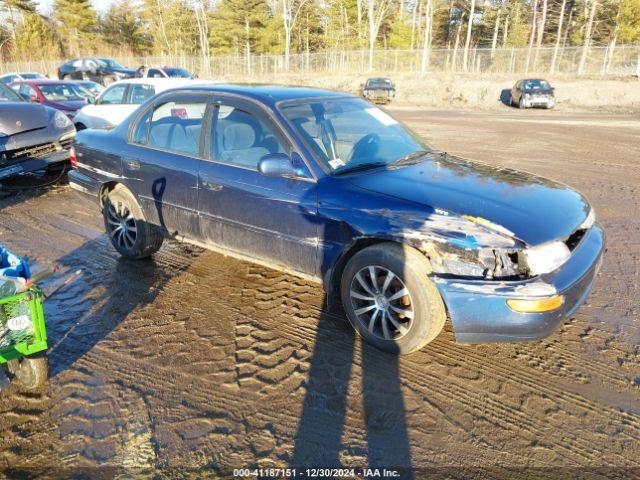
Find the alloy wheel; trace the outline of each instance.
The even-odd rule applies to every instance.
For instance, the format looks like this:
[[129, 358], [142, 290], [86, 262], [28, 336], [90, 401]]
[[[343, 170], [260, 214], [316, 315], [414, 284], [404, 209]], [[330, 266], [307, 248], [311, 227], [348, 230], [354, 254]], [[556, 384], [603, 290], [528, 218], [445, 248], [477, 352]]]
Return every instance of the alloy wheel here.
[[384, 267], [369, 265], [358, 271], [351, 281], [350, 290], [351, 303], [357, 319], [368, 332], [384, 340], [391, 341], [398, 340], [408, 333], [413, 323], [414, 313], [411, 294], [400, 277]]
[[108, 232], [113, 241], [120, 247], [127, 250], [133, 249], [137, 236], [137, 224], [128, 206], [121, 201], [117, 200], [113, 203], [108, 201], [107, 212], [107, 216]]

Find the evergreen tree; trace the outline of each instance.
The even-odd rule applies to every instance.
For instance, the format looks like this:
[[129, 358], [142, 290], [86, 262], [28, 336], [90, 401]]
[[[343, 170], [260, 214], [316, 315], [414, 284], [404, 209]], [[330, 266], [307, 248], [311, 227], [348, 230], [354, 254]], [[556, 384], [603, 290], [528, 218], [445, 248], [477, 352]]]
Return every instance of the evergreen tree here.
[[54, 17], [59, 23], [59, 31], [68, 46], [68, 54], [76, 56], [80, 56], [84, 52], [93, 51], [95, 46], [95, 40], [97, 39], [98, 21], [97, 15], [89, 0], [55, 0], [54, 7]]

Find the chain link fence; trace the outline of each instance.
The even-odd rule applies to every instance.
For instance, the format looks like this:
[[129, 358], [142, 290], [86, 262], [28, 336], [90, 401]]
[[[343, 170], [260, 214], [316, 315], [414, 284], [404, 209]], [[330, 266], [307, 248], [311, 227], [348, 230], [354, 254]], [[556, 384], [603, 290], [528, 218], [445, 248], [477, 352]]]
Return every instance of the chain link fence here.
[[[592, 47], [588, 49], [584, 64], [581, 68], [582, 47], [569, 47], [556, 49], [552, 47], [534, 48], [500, 48], [496, 49], [478, 48], [470, 50], [465, 66], [463, 49], [431, 49], [423, 62], [423, 50], [375, 50], [373, 58], [373, 67], [369, 69], [369, 56], [367, 50], [343, 51], [331, 51], [290, 55], [288, 71], [285, 67], [285, 56], [280, 54], [256, 54], [249, 57], [224, 55], [211, 57], [208, 65], [204, 57], [166, 56], [140, 57], [116, 57], [115, 59], [124, 65], [134, 68], [141, 66], [163, 65], [180, 66], [202, 77], [218, 78], [243, 76], [248, 79], [285, 73], [334, 75], [363, 74], [371, 71], [380, 74], [412, 74], [444, 72], [486, 74], [540, 74], [623, 76], [633, 75], [640, 76], [640, 46], [618, 46], [613, 49], [609, 47]], [[0, 64], [0, 73], [38, 71], [54, 77], [62, 60], [39, 60], [41, 61], [7, 62]]]

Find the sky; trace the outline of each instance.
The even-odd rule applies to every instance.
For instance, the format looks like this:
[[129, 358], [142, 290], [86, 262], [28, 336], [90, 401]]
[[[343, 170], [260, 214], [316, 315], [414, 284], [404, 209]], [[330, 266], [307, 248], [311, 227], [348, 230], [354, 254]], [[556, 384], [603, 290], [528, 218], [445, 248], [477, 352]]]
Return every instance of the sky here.
[[[111, 4], [114, 3], [114, 0], [90, 0], [95, 9], [100, 13], [106, 12], [106, 11]], [[38, 8], [41, 13], [45, 14], [49, 13], [54, 2], [54, 0], [37, 0]]]

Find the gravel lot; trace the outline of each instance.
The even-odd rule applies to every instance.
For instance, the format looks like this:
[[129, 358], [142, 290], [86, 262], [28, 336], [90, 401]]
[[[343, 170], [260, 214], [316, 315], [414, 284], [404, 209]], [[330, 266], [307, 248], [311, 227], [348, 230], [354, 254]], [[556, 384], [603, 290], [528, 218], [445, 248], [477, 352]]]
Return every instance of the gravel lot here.
[[89, 476], [109, 478], [121, 468], [138, 474], [159, 469], [175, 478], [204, 467], [228, 476], [234, 468], [300, 466], [405, 467], [404, 474], [420, 478], [428, 473], [472, 478], [588, 476], [593, 478], [640, 477], [640, 123], [639, 117], [510, 110], [499, 113], [435, 112], [396, 108], [395, 113], [442, 150], [551, 177], [580, 189], [593, 203], [607, 234], [608, 249], [601, 272], [589, 300], [560, 330], [544, 341], [528, 344], [456, 346], [449, 324], [441, 336], [418, 353], [400, 359], [361, 344], [340, 312], [326, 312], [320, 286], [281, 273], [185, 245], [168, 243], [152, 260], [134, 263], [119, 259], [105, 237], [97, 207], [79, 198], [67, 185], [23, 192], [0, 199], [0, 242], [43, 263], [54, 262], [83, 271], [82, 279], [63, 289], [46, 304], [50, 342], [51, 379], [46, 387], [33, 393], [12, 387], [0, 393], [0, 466], [7, 476], [64, 475], [81, 469]]

